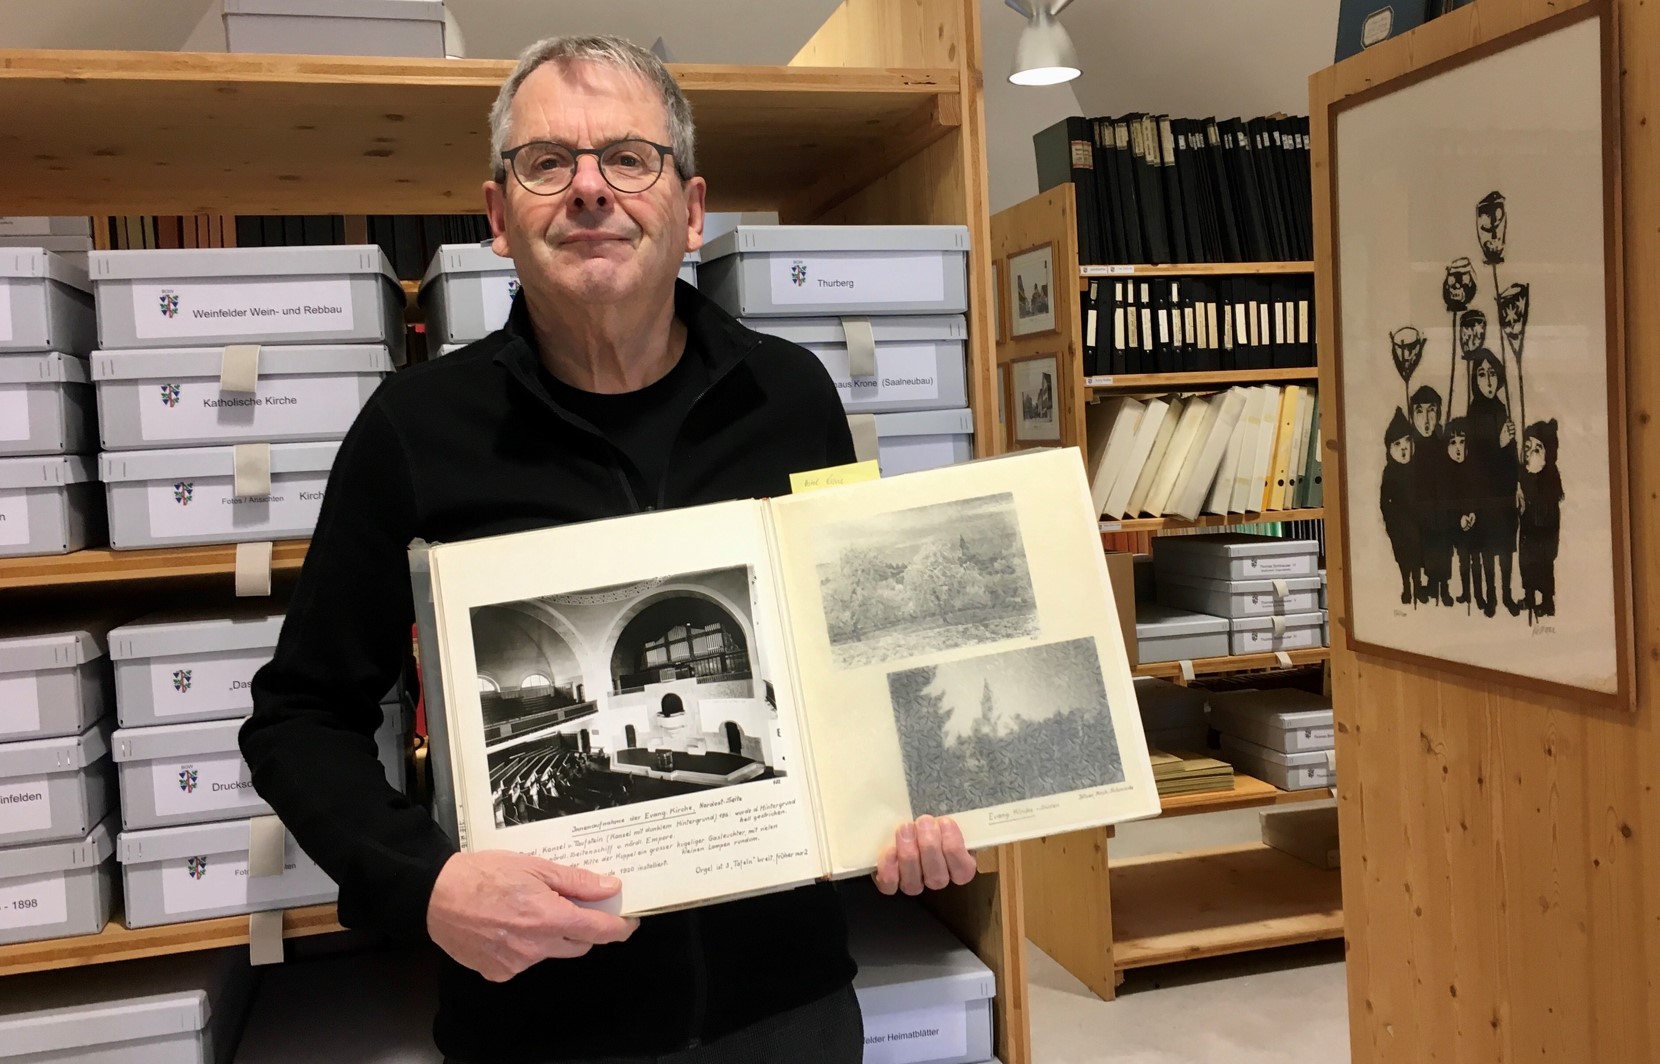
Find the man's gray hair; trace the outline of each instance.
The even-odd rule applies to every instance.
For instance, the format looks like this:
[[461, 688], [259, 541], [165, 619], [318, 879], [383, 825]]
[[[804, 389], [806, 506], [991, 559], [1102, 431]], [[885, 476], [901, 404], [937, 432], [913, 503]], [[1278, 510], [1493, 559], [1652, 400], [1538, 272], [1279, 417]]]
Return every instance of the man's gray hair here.
[[695, 175], [695, 132], [690, 105], [674, 77], [656, 55], [623, 38], [607, 35], [545, 37], [523, 51], [514, 70], [503, 84], [491, 109], [491, 169], [500, 181], [506, 177], [501, 158], [510, 131], [512, 102], [523, 82], [537, 68], [549, 62], [590, 61], [633, 72], [657, 88], [665, 108], [675, 168], [684, 181]]

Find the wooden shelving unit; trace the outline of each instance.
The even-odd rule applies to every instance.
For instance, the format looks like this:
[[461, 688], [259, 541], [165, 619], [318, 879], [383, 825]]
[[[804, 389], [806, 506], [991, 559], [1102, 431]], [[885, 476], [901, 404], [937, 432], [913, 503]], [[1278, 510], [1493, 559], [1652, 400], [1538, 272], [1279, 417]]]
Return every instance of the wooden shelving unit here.
[[1127, 532], [1151, 532], [1172, 529], [1202, 527], [1225, 527], [1242, 525], [1324, 519], [1324, 508], [1300, 508], [1224, 515], [1204, 514], [1195, 519], [1175, 517], [1135, 518], [1100, 522], [1100, 531], [1104, 534]]
[[[122, 551], [100, 548], [84, 550], [63, 555], [0, 559], [0, 589], [105, 584], [198, 577], [227, 576], [234, 574], [235, 546], [203, 546]], [[280, 541], [273, 546], [272, 570], [279, 573], [297, 571], [303, 562], [309, 541]]]
[[1218, 389], [1243, 384], [1313, 381], [1318, 379], [1317, 367], [1289, 367], [1276, 369], [1150, 374], [1125, 374], [1085, 377], [1084, 386], [1091, 391], [1113, 391], [1158, 392], [1194, 389]]
[[[162, 955], [245, 945], [249, 941], [247, 917], [228, 917], [131, 930], [122, 926], [119, 912], [102, 932], [93, 935], [0, 946], [0, 977], [50, 969], [75, 967]], [[333, 904], [287, 910], [283, 915], [283, 937], [296, 938], [341, 931]]]
[[1138, 264], [1086, 265], [1079, 267], [1080, 290], [1086, 289], [1088, 280], [1112, 277], [1285, 275], [1312, 274], [1314, 269], [1313, 261], [1277, 261], [1271, 262], [1237, 263]]
[[1298, 791], [1283, 791], [1269, 783], [1235, 771], [1233, 786], [1228, 790], [1165, 797], [1161, 798], [1161, 817], [1192, 815], [1252, 807], [1296, 804], [1322, 800], [1330, 798], [1329, 790], [1313, 789]]
[[[1255, 654], [1196, 659], [1190, 662], [1195, 675], [1214, 675], [1285, 667], [1288, 660], [1291, 667], [1322, 663], [1330, 660], [1330, 647], [1320, 647], [1284, 651], [1287, 661], [1282, 661], [1276, 653]], [[1133, 670], [1135, 676], [1173, 679], [1182, 676], [1180, 662], [1147, 662], [1136, 666]]]

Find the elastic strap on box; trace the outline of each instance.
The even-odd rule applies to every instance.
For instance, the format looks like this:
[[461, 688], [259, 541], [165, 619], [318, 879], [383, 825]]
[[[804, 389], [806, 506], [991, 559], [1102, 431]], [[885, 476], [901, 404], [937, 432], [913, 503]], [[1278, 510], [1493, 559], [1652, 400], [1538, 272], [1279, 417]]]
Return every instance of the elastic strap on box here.
[[1276, 659], [1281, 666], [1286, 667], [1291, 667], [1293, 662], [1288, 653], [1283, 650], [1275, 651]]
[[280, 876], [284, 869], [284, 854], [286, 838], [286, 831], [279, 817], [272, 815], [253, 817], [249, 822], [248, 875], [250, 879]]
[[271, 491], [271, 463], [269, 442], [235, 444], [233, 449], [234, 483], [233, 495], [242, 498], [270, 495]]
[[235, 593], [237, 597], [268, 597], [272, 590], [272, 553], [273, 543], [269, 541], [237, 543], [235, 557]]
[[1277, 614], [1270, 617], [1272, 629], [1276, 638], [1283, 636], [1286, 627], [1285, 616]]
[[1182, 659], [1177, 662], [1184, 683], [1192, 683], [1196, 678], [1196, 674], [1193, 663], [1190, 659]]
[[848, 425], [852, 436], [855, 454], [855, 462], [874, 461], [878, 459], [878, 439], [875, 416], [871, 414], [852, 414], [847, 416]]
[[1290, 589], [1287, 581], [1282, 578], [1276, 578], [1271, 580], [1271, 585], [1275, 596], [1280, 599], [1288, 598]]
[[224, 347], [222, 355], [220, 382], [220, 392], [243, 393], [251, 394], [257, 391], [260, 344], [235, 344]]
[[1335, 749], [1325, 750], [1325, 758], [1330, 792], [1333, 797], [1337, 797], [1337, 776], [1335, 762]]
[[840, 319], [844, 333], [849, 363], [849, 375], [854, 379], [875, 377], [876, 373], [875, 344], [872, 325], [867, 318], [845, 317]]
[[283, 937], [283, 914], [280, 910], [251, 913], [249, 921], [249, 960], [251, 965], [257, 966], [283, 963], [284, 958]]

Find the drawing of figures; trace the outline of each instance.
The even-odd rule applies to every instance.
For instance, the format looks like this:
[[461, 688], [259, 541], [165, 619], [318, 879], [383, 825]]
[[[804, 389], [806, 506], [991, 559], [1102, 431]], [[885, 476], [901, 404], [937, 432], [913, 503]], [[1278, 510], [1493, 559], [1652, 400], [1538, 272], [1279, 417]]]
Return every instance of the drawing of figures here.
[[1411, 396], [1411, 419], [1414, 432], [1411, 466], [1422, 557], [1423, 582], [1417, 587], [1416, 597], [1419, 602], [1437, 602], [1446, 607], [1454, 604], [1448, 587], [1452, 564], [1452, 545], [1450, 534], [1441, 521], [1440, 498], [1447, 486], [1448, 460], [1441, 432], [1441, 398], [1432, 387], [1423, 384]]
[[1477, 602], [1488, 617], [1495, 616], [1501, 586], [1503, 604], [1514, 617], [1521, 608], [1513, 593], [1512, 562], [1517, 538], [1517, 467], [1514, 426], [1499, 393], [1505, 389], [1505, 370], [1498, 356], [1483, 347], [1474, 355], [1474, 387], [1466, 416], [1469, 459], [1482, 486], [1476, 508], [1477, 536], [1482, 554], [1477, 586]]
[[1380, 485], [1380, 508], [1384, 524], [1401, 577], [1401, 603], [1415, 603], [1423, 563], [1412, 468], [1414, 430], [1405, 415], [1397, 408], [1385, 434], [1387, 457]]
[[1558, 440], [1556, 420], [1536, 422], [1526, 429], [1524, 443], [1524, 468], [1520, 475], [1522, 506], [1519, 522], [1519, 568], [1525, 602], [1530, 612], [1540, 617], [1551, 617], [1555, 612], [1555, 563], [1558, 552], [1564, 491], [1557, 463]]
[[1447, 459], [1444, 487], [1438, 498], [1442, 534], [1446, 536], [1456, 556], [1461, 591], [1455, 601], [1469, 609], [1473, 599], [1472, 590], [1480, 566], [1476, 522], [1475, 499], [1479, 490], [1479, 483], [1468, 457], [1466, 420], [1454, 417], [1447, 425], [1445, 433]]

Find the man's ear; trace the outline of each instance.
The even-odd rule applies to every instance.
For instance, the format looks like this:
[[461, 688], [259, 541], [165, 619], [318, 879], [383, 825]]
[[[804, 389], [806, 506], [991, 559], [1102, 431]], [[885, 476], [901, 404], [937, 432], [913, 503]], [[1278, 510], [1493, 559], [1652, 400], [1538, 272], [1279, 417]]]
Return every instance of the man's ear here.
[[688, 214], [688, 233], [687, 248], [688, 252], [700, 250], [704, 242], [703, 233], [706, 214], [706, 193], [707, 187], [705, 179], [700, 176], [691, 178], [686, 184], [686, 191]]
[[487, 213], [492, 233], [491, 247], [496, 254], [503, 257], [511, 257], [511, 251], [507, 234], [507, 193], [504, 184], [490, 179], [482, 184]]

